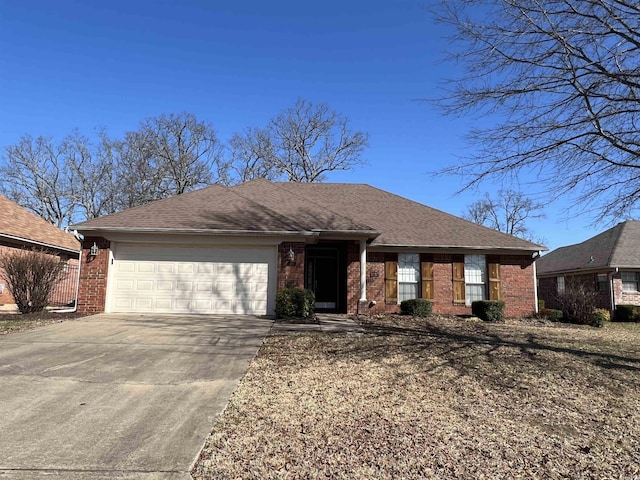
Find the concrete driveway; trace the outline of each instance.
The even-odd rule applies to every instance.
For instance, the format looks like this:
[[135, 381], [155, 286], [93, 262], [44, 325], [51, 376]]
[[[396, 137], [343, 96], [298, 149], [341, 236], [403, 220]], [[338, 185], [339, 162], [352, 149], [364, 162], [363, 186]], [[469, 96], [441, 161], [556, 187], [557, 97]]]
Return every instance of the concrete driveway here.
[[20, 479], [45, 478], [79, 480], [126, 479], [190, 479], [189, 470], [218, 416], [222, 411], [272, 325], [270, 320], [252, 317], [173, 316], [153, 316], [101, 314], [52, 325], [35, 330], [0, 337], [0, 479]]

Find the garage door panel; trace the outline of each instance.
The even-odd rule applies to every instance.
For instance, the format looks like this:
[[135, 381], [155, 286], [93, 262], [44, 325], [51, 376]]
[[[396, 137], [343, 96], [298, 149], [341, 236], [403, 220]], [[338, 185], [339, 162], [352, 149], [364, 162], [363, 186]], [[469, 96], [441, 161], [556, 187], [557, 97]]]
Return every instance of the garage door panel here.
[[270, 269], [274, 269], [275, 253], [272, 248], [198, 248], [186, 246], [156, 246], [128, 244], [118, 244], [114, 251], [113, 278], [110, 282], [109, 302], [111, 311], [119, 312], [196, 313], [231, 313], [266, 314], [268, 306], [269, 278]]

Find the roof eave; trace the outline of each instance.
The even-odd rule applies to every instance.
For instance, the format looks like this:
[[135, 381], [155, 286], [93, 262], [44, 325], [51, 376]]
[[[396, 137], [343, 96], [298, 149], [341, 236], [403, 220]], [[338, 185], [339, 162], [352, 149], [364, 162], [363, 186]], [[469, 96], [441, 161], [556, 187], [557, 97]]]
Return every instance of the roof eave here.
[[49, 243], [36, 241], [34, 240], [12, 235], [0, 233], [0, 238], [6, 238], [18, 242], [24, 243], [28, 243], [32, 245], [60, 251], [69, 252], [78, 255], [80, 251], [80, 243], [78, 243], [78, 249], [73, 249]]
[[418, 244], [413, 245], [403, 244], [381, 244], [375, 243], [371, 245], [380, 248], [422, 248], [445, 249], [468, 250], [506, 250], [513, 251], [536, 252], [549, 250], [545, 247], [541, 246], [534, 246], [530, 248], [524, 247], [516, 247], [494, 246], [486, 245], [488, 246], [468, 245], [440, 245]]
[[335, 236], [355, 238], [375, 238], [382, 233], [374, 230], [302, 230], [298, 231], [284, 230], [246, 230], [224, 229], [199, 229], [159, 228], [119, 227], [83, 227], [79, 225], [71, 227], [82, 233], [131, 233], [154, 234], [180, 234], [203, 235], [235, 236], [240, 235], [265, 237], [282, 236], [292, 236], [296, 237], [303, 236], [311, 237], [328, 236]]
[[537, 276], [557, 276], [577, 274], [586, 274], [599, 272], [606, 271], [614, 271], [616, 268], [608, 265], [602, 265], [600, 266], [595, 266], [587, 268], [576, 268], [556, 270], [547, 271], [543, 271], [537, 270]]

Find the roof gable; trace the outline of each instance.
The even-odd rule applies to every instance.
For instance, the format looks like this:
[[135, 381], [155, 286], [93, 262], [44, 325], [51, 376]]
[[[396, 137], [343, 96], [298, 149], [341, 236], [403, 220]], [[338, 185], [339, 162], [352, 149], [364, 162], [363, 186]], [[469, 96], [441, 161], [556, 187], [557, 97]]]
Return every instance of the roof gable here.
[[79, 252], [80, 248], [80, 243], [73, 235], [63, 231], [2, 195], [0, 195], [0, 229], [0, 237], [4, 237], [25, 245], [37, 245], [74, 252]]
[[543, 256], [537, 262], [537, 274], [546, 274], [619, 267], [640, 267], [640, 221], [626, 221], [580, 243], [559, 248]]

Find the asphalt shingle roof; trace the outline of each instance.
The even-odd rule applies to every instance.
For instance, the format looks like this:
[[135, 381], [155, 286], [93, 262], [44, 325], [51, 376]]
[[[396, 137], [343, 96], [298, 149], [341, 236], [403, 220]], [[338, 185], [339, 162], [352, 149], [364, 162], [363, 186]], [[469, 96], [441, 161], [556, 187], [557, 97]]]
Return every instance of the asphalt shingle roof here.
[[28, 244], [36, 243], [65, 250], [79, 252], [80, 248], [80, 242], [71, 234], [64, 232], [40, 217], [22, 207], [4, 196], [0, 195], [0, 237], [9, 237], [18, 241], [23, 241]]
[[298, 183], [289, 182], [275, 183], [260, 179], [232, 187], [213, 186], [82, 223], [76, 226], [79, 230], [184, 231], [293, 232], [352, 232], [373, 239], [372, 245], [387, 246], [414, 246], [494, 248], [534, 251], [545, 248], [496, 231], [368, 185], [360, 184]]
[[536, 262], [538, 275], [593, 269], [631, 267], [640, 267], [640, 221], [625, 221], [603, 232], [580, 243], [559, 248], [543, 256]]

